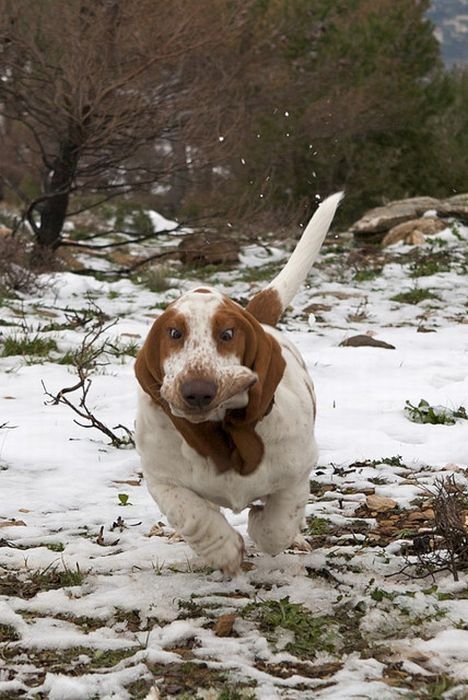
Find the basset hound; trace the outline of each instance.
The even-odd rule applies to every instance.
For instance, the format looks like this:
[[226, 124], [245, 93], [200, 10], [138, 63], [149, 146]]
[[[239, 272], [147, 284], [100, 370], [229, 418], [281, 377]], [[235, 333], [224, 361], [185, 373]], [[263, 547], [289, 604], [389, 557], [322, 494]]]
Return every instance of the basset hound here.
[[207, 563], [227, 574], [234, 574], [240, 569], [244, 552], [244, 540], [219, 510], [222, 506], [237, 513], [249, 506], [248, 534], [261, 551], [274, 555], [290, 546], [299, 532], [309, 496], [309, 474], [317, 462], [318, 451], [314, 436], [315, 396], [312, 381], [297, 349], [275, 326], [314, 263], [342, 196], [338, 192], [320, 204], [285, 267], [267, 287], [252, 297], [245, 309], [215, 289], [201, 286], [183, 294], [156, 319], [136, 360], [135, 371], [140, 386], [136, 424], [136, 443], [149, 491], [170, 523]]

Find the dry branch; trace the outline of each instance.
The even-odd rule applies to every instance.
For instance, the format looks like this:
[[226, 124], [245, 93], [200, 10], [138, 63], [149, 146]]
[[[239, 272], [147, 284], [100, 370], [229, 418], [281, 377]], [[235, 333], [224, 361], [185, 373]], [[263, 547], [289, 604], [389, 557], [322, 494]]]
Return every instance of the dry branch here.
[[455, 581], [459, 581], [459, 572], [468, 569], [468, 488], [456, 482], [454, 475], [436, 480], [433, 490], [425, 487], [426, 493], [430, 498], [434, 512], [434, 524], [431, 530], [420, 534], [415, 537], [411, 546], [404, 551], [405, 565], [391, 576], [402, 574], [415, 579], [431, 576], [434, 581], [434, 574], [447, 571], [451, 573]]
[[[60, 404], [68, 406], [81, 420], [74, 419], [74, 422], [81, 427], [97, 429], [109, 438], [112, 445], [118, 448], [134, 446], [134, 440], [131, 430], [122, 424], [118, 424], [111, 429], [94, 414], [88, 404], [88, 395], [92, 385], [90, 374], [98, 368], [108, 364], [105, 355], [109, 342], [103, 335], [117, 322], [106, 323], [103, 319], [104, 315], [102, 312], [102, 317], [97, 319], [90, 330], [86, 333], [79, 349], [74, 355], [73, 362], [78, 378], [77, 382], [71, 386], [62, 388], [58, 393], [54, 394], [48, 391], [42, 380], [42, 384], [45, 395], [51, 399], [45, 403], [49, 405], [56, 405]], [[67, 395], [80, 391], [78, 403], [74, 403]], [[120, 436], [114, 431], [121, 430], [124, 435]]]

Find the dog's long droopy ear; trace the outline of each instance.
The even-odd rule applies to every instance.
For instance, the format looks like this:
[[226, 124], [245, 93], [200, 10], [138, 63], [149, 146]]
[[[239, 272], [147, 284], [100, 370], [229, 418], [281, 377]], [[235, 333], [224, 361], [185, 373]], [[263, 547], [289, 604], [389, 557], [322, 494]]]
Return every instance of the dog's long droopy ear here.
[[270, 411], [274, 398], [275, 392], [284, 372], [285, 364], [279, 344], [271, 335], [267, 334], [253, 316], [243, 311], [243, 325], [246, 336], [243, 364], [257, 374], [258, 380], [254, 386], [249, 390], [249, 404], [243, 409], [230, 412], [225, 422], [227, 428], [236, 447], [238, 458], [236, 467], [239, 472], [245, 475], [254, 471], [263, 457], [264, 451], [264, 445], [254, 428]]
[[135, 365], [135, 372], [137, 380], [142, 388], [156, 403], [160, 403], [160, 391], [163, 380], [161, 362], [161, 341], [160, 336], [163, 323], [163, 314], [154, 322], [146, 339], [136, 358]]
[[244, 312], [251, 330], [253, 338], [246, 346], [243, 364], [253, 370], [258, 375], [258, 381], [251, 389], [249, 395], [249, 403], [245, 411], [245, 421], [251, 423], [261, 420], [270, 409], [276, 389], [283, 376], [285, 365], [285, 361], [282, 355], [280, 346], [276, 339], [266, 333], [260, 324], [248, 312]]

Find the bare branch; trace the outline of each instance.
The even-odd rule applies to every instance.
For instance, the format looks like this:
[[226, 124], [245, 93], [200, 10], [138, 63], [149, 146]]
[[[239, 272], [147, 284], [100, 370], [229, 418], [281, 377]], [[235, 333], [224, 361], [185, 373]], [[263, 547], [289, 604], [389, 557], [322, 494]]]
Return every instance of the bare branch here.
[[[88, 396], [92, 383], [90, 375], [98, 367], [108, 365], [105, 355], [109, 341], [104, 336], [107, 331], [117, 323], [115, 321], [108, 323], [104, 320], [105, 316], [103, 313], [101, 317], [94, 321], [93, 325], [83, 338], [80, 348], [74, 353], [73, 362], [79, 380], [71, 386], [62, 388], [56, 395], [48, 391], [42, 380], [42, 384], [45, 395], [49, 398], [48, 405], [66, 405], [84, 422], [73, 420], [80, 427], [97, 429], [109, 438], [112, 445], [118, 448], [133, 446], [134, 442], [131, 430], [120, 424], [111, 429], [97, 417], [89, 407], [88, 403]], [[77, 405], [66, 395], [81, 391]], [[120, 430], [125, 433], [124, 438], [118, 435], [114, 430]]]

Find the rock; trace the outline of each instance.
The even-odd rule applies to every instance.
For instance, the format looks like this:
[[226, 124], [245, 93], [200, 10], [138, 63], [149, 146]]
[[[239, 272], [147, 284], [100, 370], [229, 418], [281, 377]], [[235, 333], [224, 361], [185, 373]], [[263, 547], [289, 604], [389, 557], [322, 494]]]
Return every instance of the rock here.
[[346, 339], [340, 343], [340, 346], [347, 347], [361, 347], [366, 346], [383, 348], [388, 349], [395, 349], [395, 346], [385, 342], [377, 339], [371, 336], [362, 334], [364, 335], [357, 335]]
[[454, 216], [463, 220], [468, 221], [468, 193], [455, 195], [443, 201], [446, 208], [446, 214], [450, 216]]
[[411, 244], [420, 244], [425, 242], [425, 237], [435, 234], [446, 228], [446, 223], [435, 217], [421, 217], [400, 224], [391, 228], [382, 240], [382, 246], [389, 246], [401, 241]]
[[178, 249], [181, 263], [201, 266], [212, 264], [238, 263], [239, 259], [239, 255], [240, 247], [238, 242], [232, 239], [223, 238], [214, 233], [194, 233], [185, 236], [179, 244]]
[[351, 232], [358, 237], [364, 237], [368, 240], [383, 234], [400, 224], [422, 217], [427, 212], [431, 212], [431, 218], [452, 216], [468, 222], [468, 193], [463, 193], [444, 199], [438, 199], [430, 197], [418, 197], [401, 200], [396, 200], [385, 205], [372, 209], [350, 227]]
[[397, 502], [392, 499], [375, 495], [369, 495], [366, 499], [366, 505], [369, 510], [379, 513], [385, 512], [391, 510], [397, 506]]
[[325, 291], [318, 291], [309, 295], [313, 297], [316, 296], [331, 296], [340, 300], [344, 300], [352, 298], [365, 298], [365, 294], [361, 292], [353, 292], [335, 291], [331, 291], [327, 290]]
[[26, 523], [22, 520], [21, 520], [13, 518], [11, 519], [0, 520], [0, 528], [3, 528], [17, 526], [26, 526]]
[[420, 216], [429, 210], [433, 210], [438, 211], [440, 207], [440, 201], [430, 197], [419, 197], [403, 200], [397, 200], [389, 203], [388, 205], [375, 208], [366, 213], [363, 217], [354, 224], [350, 229], [356, 234], [367, 234], [385, 232], [397, 225]]
[[218, 618], [214, 627], [214, 634], [219, 637], [227, 637], [231, 636], [232, 631], [236, 616], [235, 614], [224, 614]]
[[308, 306], [304, 308], [304, 312], [308, 314], [313, 314], [323, 312], [327, 312], [332, 310], [332, 306], [328, 304], [317, 303], [313, 303], [308, 305]]

